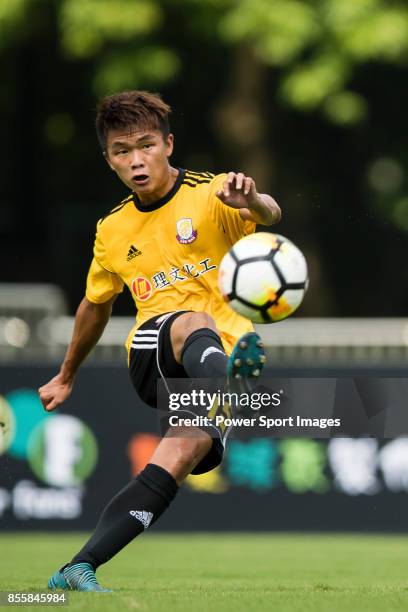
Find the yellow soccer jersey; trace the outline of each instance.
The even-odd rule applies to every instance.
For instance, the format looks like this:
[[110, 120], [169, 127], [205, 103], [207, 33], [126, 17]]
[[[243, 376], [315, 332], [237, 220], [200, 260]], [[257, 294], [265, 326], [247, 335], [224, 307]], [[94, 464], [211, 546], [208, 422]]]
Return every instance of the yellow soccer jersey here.
[[86, 296], [93, 303], [103, 303], [123, 290], [124, 283], [129, 288], [137, 308], [136, 322], [127, 339], [126, 346], [128, 350], [135, 331], [139, 326], [152, 317], [178, 310], [188, 310], [208, 313], [214, 318], [225, 349], [229, 354], [239, 336], [253, 329], [251, 322], [233, 311], [224, 301], [218, 288], [217, 280], [219, 263], [226, 252], [240, 238], [255, 231], [255, 223], [242, 220], [239, 211], [223, 204], [215, 194], [222, 186], [227, 174], [214, 175], [179, 169], [179, 174], [171, 191], [160, 200], [143, 208], [134, 193], [98, 222], [94, 250], [94, 257], [88, 274]]

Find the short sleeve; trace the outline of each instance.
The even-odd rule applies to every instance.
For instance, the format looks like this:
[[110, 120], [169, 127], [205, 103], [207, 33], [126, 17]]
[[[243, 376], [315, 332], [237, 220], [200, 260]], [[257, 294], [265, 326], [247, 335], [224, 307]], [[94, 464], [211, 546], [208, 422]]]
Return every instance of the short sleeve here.
[[95, 260], [106, 270], [112, 273], [114, 273], [113, 269], [109, 262], [105, 246], [102, 235], [102, 231], [101, 224], [103, 220], [102, 218], [97, 224], [97, 228], [94, 245], [93, 252]]
[[86, 296], [88, 300], [94, 303], [103, 303], [107, 301], [117, 294], [122, 292], [124, 284], [122, 280], [113, 270], [109, 263], [103, 241], [98, 227], [95, 239], [94, 248], [94, 256], [88, 273], [86, 287]]
[[87, 277], [86, 290], [86, 296], [88, 300], [94, 303], [103, 303], [109, 300], [117, 294], [122, 292], [124, 284], [121, 278], [116, 274], [110, 272], [103, 268], [95, 258], [93, 258]]
[[222, 186], [228, 175], [224, 173], [216, 176], [211, 183], [210, 187], [209, 202], [209, 207], [211, 216], [215, 224], [225, 233], [229, 236], [232, 244], [244, 236], [255, 232], [256, 227], [256, 223], [251, 221], [244, 221], [241, 217], [239, 210], [230, 207], [226, 205], [216, 196], [216, 192], [222, 189]]

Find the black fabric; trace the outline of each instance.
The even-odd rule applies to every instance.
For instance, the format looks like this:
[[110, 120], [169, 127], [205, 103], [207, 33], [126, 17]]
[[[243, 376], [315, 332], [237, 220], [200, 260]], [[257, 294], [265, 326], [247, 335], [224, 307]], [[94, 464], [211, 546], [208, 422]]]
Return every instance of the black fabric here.
[[178, 490], [178, 486], [174, 478], [163, 468], [157, 465], [149, 463], [137, 477], [137, 479], [163, 498], [164, 502], [168, 505], [172, 502]]
[[[220, 338], [217, 333], [208, 328], [202, 328], [193, 332], [186, 340], [182, 352], [182, 361], [185, 370], [191, 378], [206, 378], [210, 379], [217, 378], [225, 379], [226, 375], [228, 358], [224, 351]], [[195, 475], [201, 474], [210, 471], [220, 464], [222, 460], [224, 451], [224, 446], [220, 438], [213, 438], [213, 444], [211, 450], [200, 462], [191, 473]], [[204, 351], [212, 347], [218, 350], [208, 354], [202, 362], [201, 361]], [[213, 436], [214, 432], [207, 429], [208, 433]]]
[[[153, 317], [140, 326], [139, 330], [159, 330], [157, 351], [152, 349], [135, 349], [131, 348], [129, 358], [129, 372], [132, 383], [139, 397], [152, 408], [157, 408], [157, 381], [162, 375], [166, 378], [190, 378], [184, 367], [175, 360], [170, 334], [172, 322], [187, 311], [177, 311], [169, 316], [162, 325], [160, 321], [163, 315]], [[212, 470], [222, 462], [224, 448], [221, 438], [214, 437], [212, 447], [209, 452], [199, 463], [192, 472], [193, 475], [202, 474]], [[168, 414], [160, 420], [161, 434], [164, 436], [169, 427]], [[212, 330], [208, 330], [217, 340], [218, 336]], [[157, 362], [158, 360], [161, 373], [158, 368]], [[184, 416], [191, 416], [191, 414], [184, 414]], [[199, 428], [208, 431], [205, 427]], [[214, 436], [214, 431], [209, 433]]]
[[226, 378], [228, 358], [225, 352], [220, 338], [218, 334], [209, 328], [200, 328], [189, 335], [184, 344], [182, 351], [182, 362], [185, 370], [190, 378]]
[[223, 458], [224, 450], [224, 446], [220, 438], [213, 438], [212, 442], [212, 446], [210, 450], [197, 465], [191, 472], [192, 475], [198, 475], [203, 474], [209, 472], [221, 464]]
[[[157, 363], [157, 359], [156, 350], [148, 349], [135, 349], [131, 348], [129, 359], [129, 371], [132, 383], [139, 397], [152, 408], [157, 408], [157, 381], [161, 376]], [[154, 317], [141, 325], [138, 331], [149, 330], [159, 330], [158, 345], [158, 359], [160, 370], [165, 378], [188, 378], [188, 375], [183, 366], [178, 363], [175, 359], [171, 341], [170, 333], [172, 322], [187, 311], [179, 311], [174, 313], [170, 314], [169, 318], [161, 325], [158, 321], [162, 315]]]
[[[95, 570], [100, 565], [108, 561], [150, 525], [155, 523], [174, 498], [178, 490], [178, 486], [174, 478], [164, 469], [154, 464], [148, 464], [140, 474], [115, 496], [105, 508], [91, 537], [82, 549], [75, 555], [70, 564], [81, 562], [89, 562]], [[149, 512], [153, 514], [151, 521]]]

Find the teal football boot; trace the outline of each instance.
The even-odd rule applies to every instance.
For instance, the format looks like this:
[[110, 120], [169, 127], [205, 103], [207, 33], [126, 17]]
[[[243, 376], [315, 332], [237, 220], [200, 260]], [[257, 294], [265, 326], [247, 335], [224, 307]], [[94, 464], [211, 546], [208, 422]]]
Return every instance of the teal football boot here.
[[57, 571], [50, 579], [48, 584], [48, 588], [53, 589], [60, 588], [84, 592], [111, 592], [111, 589], [108, 589], [101, 587], [96, 578], [94, 570], [91, 564], [85, 562], [82, 562], [66, 567], [62, 570]]
[[[250, 332], [243, 335], [237, 342], [229, 358], [227, 366], [227, 383], [228, 393], [240, 395], [245, 394], [250, 395], [255, 391], [266, 360], [263, 342], [257, 333]], [[238, 400], [231, 400], [230, 410], [231, 414], [226, 413], [226, 416], [242, 417], [255, 417], [260, 416], [247, 405], [241, 406]]]
[[57, 570], [50, 578], [47, 585], [49, 589], [53, 590], [60, 589], [65, 590], [69, 590], [70, 588], [64, 577], [63, 571], [59, 570]]
[[227, 366], [228, 386], [230, 392], [243, 393], [251, 393], [257, 384], [266, 360], [264, 345], [259, 335], [254, 332], [248, 332], [242, 336], [237, 342], [229, 358]]

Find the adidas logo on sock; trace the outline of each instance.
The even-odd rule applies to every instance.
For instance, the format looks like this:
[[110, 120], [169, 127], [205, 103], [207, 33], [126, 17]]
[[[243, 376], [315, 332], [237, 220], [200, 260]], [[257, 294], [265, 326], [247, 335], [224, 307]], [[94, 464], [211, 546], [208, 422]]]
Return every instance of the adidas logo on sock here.
[[153, 513], [152, 512], [144, 511], [136, 511], [132, 510], [128, 512], [130, 513], [129, 514], [141, 522], [145, 530], [146, 529], [148, 528], [151, 522], [153, 517]]
[[220, 353], [225, 354], [222, 350], [216, 347], [211, 346], [204, 350], [204, 351], [201, 356], [200, 361], [200, 363], [203, 363], [207, 357], [211, 354], [216, 352]]
[[134, 258], [142, 254], [142, 252], [133, 245], [130, 246], [127, 256], [127, 261], [131, 261]]

